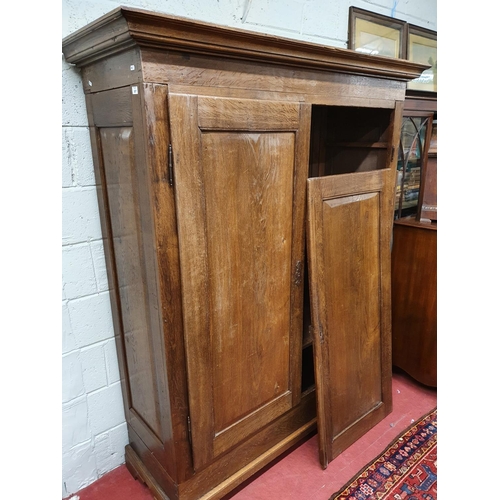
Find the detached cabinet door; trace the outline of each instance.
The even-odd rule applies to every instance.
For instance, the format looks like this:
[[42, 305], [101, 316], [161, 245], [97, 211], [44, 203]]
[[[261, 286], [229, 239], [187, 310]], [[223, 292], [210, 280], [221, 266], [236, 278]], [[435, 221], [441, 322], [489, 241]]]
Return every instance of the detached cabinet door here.
[[332, 460], [383, 418], [392, 410], [391, 378], [390, 255], [391, 219], [393, 183], [390, 168], [376, 171], [338, 175], [308, 179], [308, 250], [317, 397], [320, 460], [324, 469]]
[[188, 374], [188, 386], [194, 468], [198, 469], [289, 410], [300, 401], [300, 364], [302, 329], [301, 306], [303, 294], [301, 279], [305, 233], [305, 207], [308, 141], [309, 107], [295, 103], [171, 94], [168, 98], [174, 161], [177, 218], [180, 250], [183, 314]]

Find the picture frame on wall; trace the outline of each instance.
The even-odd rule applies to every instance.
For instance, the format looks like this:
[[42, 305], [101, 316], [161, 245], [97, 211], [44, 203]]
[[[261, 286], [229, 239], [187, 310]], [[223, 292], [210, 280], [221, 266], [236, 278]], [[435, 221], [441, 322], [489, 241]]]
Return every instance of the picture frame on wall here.
[[395, 18], [351, 6], [349, 10], [348, 49], [373, 55], [404, 59], [421, 64], [430, 65], [429, 69], [425, 70], [420, 77], [408, 83], [407, 89], [411, 90], [437, 93], [437, 32], [429, 29], [423, 28]]
[[408, 52], [407, 56], [410, 61], [418, 63], [430, 65], [430, 68], [424, 71], [418, 79], [413, 80], [408, 83], [408, 89], [415, 90], [419, 90], [437, 92], [437, 32], [409, 24], [408, 27]]
[[392, 18], [351, 6], [349, 10], [349, 23], [348, 46], [349, 49], [368, 54], [396, 58], [406, 59], [407, 36], [406, 23], [400, 20]]

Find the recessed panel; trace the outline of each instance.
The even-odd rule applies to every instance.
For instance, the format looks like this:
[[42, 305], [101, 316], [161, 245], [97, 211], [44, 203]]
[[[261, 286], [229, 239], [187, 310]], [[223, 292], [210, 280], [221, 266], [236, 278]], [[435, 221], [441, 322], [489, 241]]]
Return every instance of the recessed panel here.
[[123, 333], [131, 401], [131, 406], [136, 412], [160, 438], [161, 434], [160, 420], [158, 412], [159, 408], [153, 351], [147, 314], [147, 304], [146, 281], [141, 264], [143, 257], [140, 228], [136, 210], [137, 202], [137, 179], [135, 170], [133, 132], [131, 127], [119, 127], [100, 129], [103, 160], [106, 171], [106, 181], [112, 225], [113, 242], [123, 325]]
[[327, 377], [335, 387], [336, 399], [336, 412], [332, 415], [334, 435], [339, 433], [379, 403], [381, 399], [380, 333], [380, 269], [379, 246], [379, 197], [377, 192], [328, 200], [323, 203], [323, 239], [328, 242], [328, 247], [323, 256], [325, 277], [326, 319], [327, 329], [331, 332], [329, 344], [330, 373]]
[[[202, 137], [203, 165], [208, 247], [210, 309], [209, 316], [213, 364], [214, 417], [215, 431], [220, 432], [246, 415], [289, 390], [289, 356], [291, 261], [293, 190], [294, 134], [290, 132], [260, 133], [216, 132], [203, 132]], [[224, 156], [224, 165], [219, 161]]]

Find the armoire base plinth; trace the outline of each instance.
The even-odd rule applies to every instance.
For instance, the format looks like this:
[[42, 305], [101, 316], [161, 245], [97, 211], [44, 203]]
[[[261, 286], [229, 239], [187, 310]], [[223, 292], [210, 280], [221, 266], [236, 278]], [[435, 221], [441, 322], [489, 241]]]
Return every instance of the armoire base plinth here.
[[140, 458], [130, 445], [125, 446], [125, 461], [127, 468], [133, 477], [146, 485], [153, 495], [156, 500], [172, 500], [164, 492], [146, 468]]
[[[202, 496], [199, 500], [219, 500], [246, 480], [261, 469], [305, 438], [312, 434], [316, 429], [317, 420], [315, 418], [295, 431], [266, 452], [254, 460], [234, 474]], [[150, 490], [156, 500], [192, 500], [189, 495], [182, 494], [182, 484], [180, 487], [179, 499], [170, 499], [148, 471], [140, 458], [130, 445], [126, 445], [125, 452], [126, 466], [134, 478], [139, 480], [145, 484]]]

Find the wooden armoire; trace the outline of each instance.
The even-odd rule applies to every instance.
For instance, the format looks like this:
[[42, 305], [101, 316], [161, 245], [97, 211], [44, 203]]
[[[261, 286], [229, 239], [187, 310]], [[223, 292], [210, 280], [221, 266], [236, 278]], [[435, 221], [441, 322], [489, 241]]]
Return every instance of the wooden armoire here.
[[391, 352], [390, 251], [397, 152], [406, 84], [427, 68], [413, 63], [212, 25], [130, 8], [118, 8], [62, 40], [65, 59], [81, 68], [88, 113], [129, 440], [125, 455], [129, 469], [149, 486], [158, 499], [218, 499], [317, 428], [322, 467], [391, 411]]

